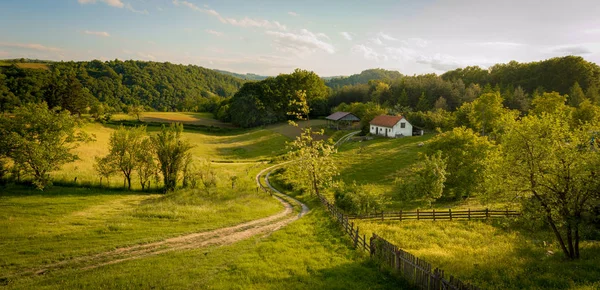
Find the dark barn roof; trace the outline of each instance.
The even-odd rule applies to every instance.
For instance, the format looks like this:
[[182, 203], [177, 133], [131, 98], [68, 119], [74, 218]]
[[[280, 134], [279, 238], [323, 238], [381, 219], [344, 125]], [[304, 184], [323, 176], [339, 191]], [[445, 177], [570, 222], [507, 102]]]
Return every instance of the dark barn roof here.
[[348, 112], [336, 112], [326, 117], [327, 120], [340, 121], [338, 120], [356, 121], [360, 121], [360, 119], [354, 115]]

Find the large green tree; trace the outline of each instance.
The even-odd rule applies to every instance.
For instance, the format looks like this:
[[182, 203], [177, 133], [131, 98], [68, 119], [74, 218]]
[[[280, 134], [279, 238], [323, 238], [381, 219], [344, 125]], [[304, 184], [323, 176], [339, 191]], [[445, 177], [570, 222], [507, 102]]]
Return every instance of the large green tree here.
[[2, 127], [0, 131], [0, 145], [5, 156], [9, 157], [15, 164], [33, 176], [33, 182], [38, 189], [43, 189], [51, 183], [49, 173], [59, 169], [62, 165], [77, 160], [78, 156], [72, 151], [83, 142], [90, 141], [91, 137], [84, 132], [77, 129], [80, 125], [79, 121], [68, 114], [54, 109], [50, 109], [46, 103], [29, 104], [15, 109], [13, 116], [0, 115], [0, 123]]
[[592, 142], [595, 132], [600, 132], [600, 128], [596, 123], [573, 128], [564, 114], [558, 112], [553, 114], [545, 113], [525, 117], [509, 129], [502, 141], [503, 163], [497, 167], [501, 174], [498, 179], [503, 181], [497, 184], [519, 196], [524, 206], [523, 210], [544, 220], [553, 231], [562, 250], [568, 259], [580, 258], [579, 243], [581, 236], [580, 231], [585, 215], [591, 212], [600, 199], [600, 156], [596, 143]]

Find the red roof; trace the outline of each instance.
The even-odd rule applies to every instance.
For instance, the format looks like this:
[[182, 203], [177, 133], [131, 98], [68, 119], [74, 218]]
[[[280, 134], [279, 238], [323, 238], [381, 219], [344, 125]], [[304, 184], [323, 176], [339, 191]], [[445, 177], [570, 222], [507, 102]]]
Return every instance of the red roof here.
[[399, 121], [403, 119], [403, 117], [401, 116], [380, 115], [376, 117], [369, 124], [384, 127], [390, 127], [390, 128], [397, 124]]

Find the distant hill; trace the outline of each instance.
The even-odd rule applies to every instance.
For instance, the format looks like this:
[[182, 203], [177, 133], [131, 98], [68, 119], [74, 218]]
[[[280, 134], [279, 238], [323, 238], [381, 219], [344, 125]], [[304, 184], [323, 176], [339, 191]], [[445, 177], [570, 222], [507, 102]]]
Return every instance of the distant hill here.
[[344, 77], [334, 77], [326, 81], [326, 85], [334, 89], [342, 87], [348, 85], [365, 84], [372, 80], [391, 80], [399, 78], [403, 76], [402, 74], [397, 71], [393, 71], [382, 69], [371, 69], [360, 72], [360, 74], [355, 74], [350, 76]]
[[231, 97], [247, 80], [198, 66], [133, 60], [124, 61], [116, 60], [109, 61], [53, 62], [21, 59], [19, 60], [0, 60], [0, 111], [4, 111], [27, 102], [38, 102], [45, 101], [51, 105], [65, 107], [77, 103], [77, 110], [101, 102], [119, 111], [130, 105], [141, 105], [160, 111], [181, 111], [214, 110], [220, 98]]
[[264, 76], [251, 73], [241, 74], [236, 73], [222, 70], [216, 69], [213, 70], [222, 74], [233, 76], [244, 80], [255, 81], [260, 81], [265, 79], [269, 77], [268, 76]]

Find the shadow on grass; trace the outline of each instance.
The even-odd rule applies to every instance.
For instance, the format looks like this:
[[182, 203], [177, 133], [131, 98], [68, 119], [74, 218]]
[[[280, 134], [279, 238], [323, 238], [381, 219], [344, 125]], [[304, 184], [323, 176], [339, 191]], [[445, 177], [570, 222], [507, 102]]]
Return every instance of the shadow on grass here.
[[35, 196], [55, 197], [58, 196], [74, 196], [72, 195], [83, 196], [110, 195], [145, 195], [161, 193], [157, 191], [155, 192], [127, 190], [121, 188], [109, 188], [97, 186], [90, 187], [86, 187], [79, 185], [57, 185], [56, 183], [52, 186], [48, 187], [42, 191], [37, 189], [33, 185], [23, 184], [14, 184], [0, 185], [0, 197]]

